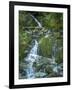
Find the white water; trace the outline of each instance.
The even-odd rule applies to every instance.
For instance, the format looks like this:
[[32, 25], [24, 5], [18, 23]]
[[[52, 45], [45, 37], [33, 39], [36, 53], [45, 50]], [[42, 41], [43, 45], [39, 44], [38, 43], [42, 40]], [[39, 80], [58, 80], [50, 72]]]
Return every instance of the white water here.
[[[37, 57], [37, 55], [38, 43], [36, 39], [34, 42], [34, 44], [31, 50], [30, 51], [30, 52], [26, 58], [25, 60], [29, 63], [27, 69], [27, 78], [35, 78], [35, 75], [33, 74], [35, 74], [33, 66], [33, 64]], [[40, 22], [31, 14], [31, 16], [35, 21], [38, 25], [39, 28], [42, 28], [42, 26]]]
[[37, 53], [38, 43], [36, 40], [34, 41], [35, 43], [27, 57], [26, 60], [29, 64], [28, 63], [27, 72], [27, 78], [34, 78], [36, 76], [34, 75], [35, 71], [34, 73], [33, 63], [36, 59], [37, 55], [36, 57]]
[[41, 27], [42, 29], [42, 26], [40, 22], [31, 14], [32, 17], [38, 25], [40, 29]]

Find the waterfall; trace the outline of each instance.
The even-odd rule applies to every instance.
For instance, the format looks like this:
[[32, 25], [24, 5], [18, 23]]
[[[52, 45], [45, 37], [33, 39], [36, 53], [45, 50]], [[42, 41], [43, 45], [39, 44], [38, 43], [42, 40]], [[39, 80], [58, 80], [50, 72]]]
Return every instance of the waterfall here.
[[35, 40], [35, 44], [30, 52], [32, 54], [36, 54], [37, 56], [37, 50], [38, 44], [37, 40]]
[[[30, 51], [30, 52], [26, 58], [25, 60], [29, 63], [27, 67], [27, 72], [26, 70], [27, 74], [27, 78], [35, 78], [35, 72], [33, 66], [33, 64], [37, 57], [37, 55], [38, 43], [36, 39], [34, 40], [34, 44], [31, 50]], [[42, 26], [40, 22], [31, 14], [31, 16], [35, 21], [38, 25], [39, 28], [42, 28]]]
[[40, 29], [41, 27], [42, 29], [42, 26], [40, 22], [31, 14], [31, 16], [35, 21], [38, 25]]
[[34, 73], [33, 63], [36, 59], [37, 55], [36, 57], [37, 53], [38, 44], [37, 40], [34, 40], [34, 44], [31, 50], [30, 51], [30, 52], [26, 58], [25, 60], [28, 62], [27, 71], [27, 78], [34, 78], [36, 76], [34, 75], [35, 71]]

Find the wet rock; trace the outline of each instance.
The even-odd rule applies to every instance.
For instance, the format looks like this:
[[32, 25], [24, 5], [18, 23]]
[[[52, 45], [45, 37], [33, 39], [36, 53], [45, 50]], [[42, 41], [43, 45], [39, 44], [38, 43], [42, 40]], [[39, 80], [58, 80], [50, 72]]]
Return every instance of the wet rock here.
[[19, 75], [20, 73], [19, 78], [22, 79], [26, 78], [26, 70], [27, 66], [26, 63], [21, 62], [19, 65]]
[[27, 54], [28, 52], [28, 50], [25, 50], [24, 53]]
[[19, 75], [19, 79], [25, 79], [28, 78], [20, 73]]
[[49, 65], [47, 65], [45, 69], [45, 72], [48, 74], [52, 73], [53, 71], [52, 67]]
[[26, 71], [27, 65], [24, 63], [20, 63], [19, 68], [19, 72], [21, 73]]
[[56, 74], [58, 73], [53, 72], [49, 74], [48, 73], [48, 77], [57, 77], [60, 76]]
[[41, 78], [46, 77], [46, 73], [42, 72], [37, 72], [35, 75], [36, 78]]

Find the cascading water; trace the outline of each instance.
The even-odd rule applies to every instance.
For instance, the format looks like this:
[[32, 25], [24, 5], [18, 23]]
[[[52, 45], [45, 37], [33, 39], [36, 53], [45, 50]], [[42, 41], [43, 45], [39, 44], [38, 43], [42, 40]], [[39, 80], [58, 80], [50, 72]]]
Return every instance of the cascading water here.
[[42, 28], [42, 26], [40, 22], [31, 14], [31, 16], [35, 21], [38, 25], [39, 28]]
[[33, 66], [33, 63], [36, 59], [37, 51], [38, 47], [38, 43], [37, 40], [34, 40], [34, 45], [31, 50], [27, 57], [26, 58], [27, 63], [28, 61], [27, 74], [27, 78], [34, 78], [35, 77], [34, 73], [35, 74]]
[[[26, 58], [25, 60], [28, 62], [27, 71], [26, 69], [27, 74], [27, 78], [35, 78], [35, 72], [33, 66], [33, 64], [37, 57], [37, 55], [38, 43], [36, 39], [34, 40], [34, 44], [31, 50], [30, 51], [30, 52]], [[42, 28], [42, 26], [40, 22], [31, 14], [31, 16], [35, 21], [37, 23], [39, 28]]]

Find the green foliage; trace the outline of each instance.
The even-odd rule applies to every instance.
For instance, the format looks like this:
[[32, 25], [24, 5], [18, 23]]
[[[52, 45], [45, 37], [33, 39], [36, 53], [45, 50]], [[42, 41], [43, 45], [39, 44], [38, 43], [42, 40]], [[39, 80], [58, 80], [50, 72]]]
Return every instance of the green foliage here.
[[27, 12], [19, 11], [19, 28], [21, 29], [25, 27], [35, 27], [37, 24], [33, 19], [30, 14], [31, 13]]
[[31, 37], [26, 33], [23, 32], [25, 31], [20, 31], [19, 36], [19, 60], [23, 60], [24, 58], [25, 55], [26, 57], [25, 50], [27, 50], [29, 46], [29, 44], [31, 41]]
[[36, 14], [34, 11], [33, 15], [39, 20], [43, 27], [45, 27], [52, 30], [56, 30], [59, 31], [57, 30], [63, 29], [63, 14], [61, 13], [47, 12], [48, 13], [44, 12], [45, 13], [40, 12], [36, 12]]
[[55, 60], [57, 64], [63, 63], [63, 50], [62, 49], [60, 50], [56, 53], [56, 60]]
[[52, 55], [52, 40], [48, 37], [45, 37], [41, 38], [39, 45], [40, 51], [40, 53], [43, 55], [41, 56], [47, 57], [51, 57]]
[[37, 26], [37, 24], [33, 19], [31, 16], [31, 14], [35, 16], [39, 21], [42, 25], [44, 27], [49, 28], [47, 29], [57, 30], [57, 31], [61, 29], [63, 29], [63, 14], [61, 13], [47, 12], [48, 13], [44, 12], [45, 13], [39, 12], [27, 12], [19, 11], [19, 16], [20, 18], [19, 19], [20, 23], [19, 21], [20, 28], [25, 27], [33, 27]]

